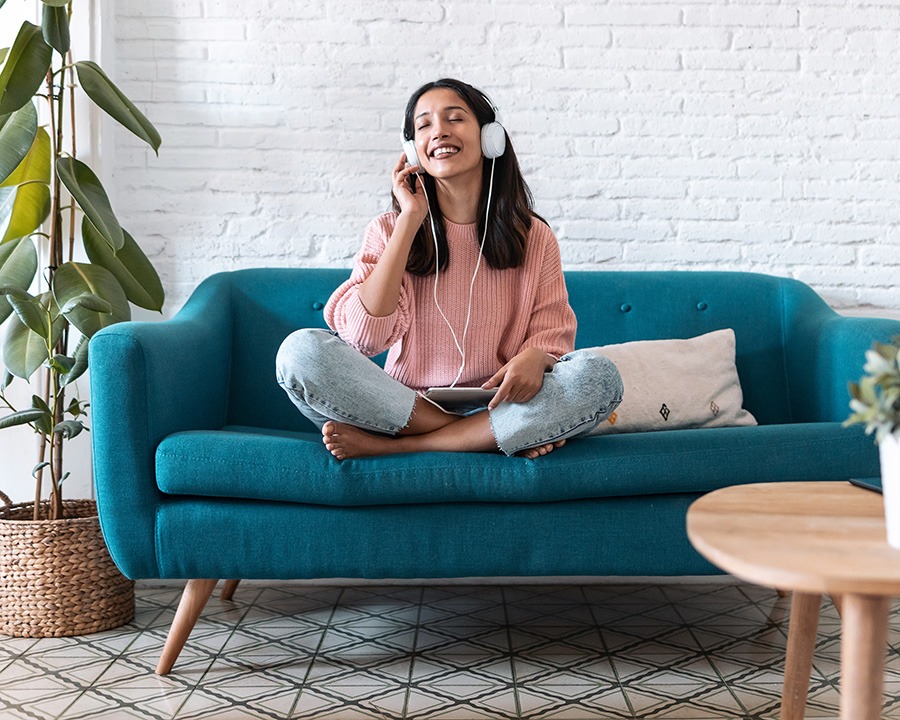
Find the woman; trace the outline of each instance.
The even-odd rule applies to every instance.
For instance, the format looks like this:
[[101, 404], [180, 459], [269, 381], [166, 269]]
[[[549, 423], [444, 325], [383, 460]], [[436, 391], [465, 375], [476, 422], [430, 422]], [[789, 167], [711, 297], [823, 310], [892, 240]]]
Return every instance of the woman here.
[[[466, 83], [446, 78], [420, 87], [408, 101], [403, 139], [413, 141], [417, 165], [409, 165], [404, 152], [392, 170], [393, 211], [375, 218], [368, 227], [350, 278], [335, 291], [325, 308], [325, 320], [334, 332], [307, 328], [289, 335], [278, 352], [278, 380], [296, 406], [321, 429], [325, 446], [338, 459], [418, 451], [500, 451], [535, 458], [563, 445], [568, 438], [585, 435], [611, 414], [622, 398], [622, 382], [613, 364], [598, 355], [573, 351], [576, 323], [565, 288], [558, 245], [550, 228], [532, 212], [532, 199], [513, 150], [486, 96]], [[497, 389], [490, 402], [453, 415], [424, 397], [425, 388], [448, 385]], [[482, 152], [482, 130], [499, 132], [499, 147]], [[367, 358], [389, 349], [384, 371]]]

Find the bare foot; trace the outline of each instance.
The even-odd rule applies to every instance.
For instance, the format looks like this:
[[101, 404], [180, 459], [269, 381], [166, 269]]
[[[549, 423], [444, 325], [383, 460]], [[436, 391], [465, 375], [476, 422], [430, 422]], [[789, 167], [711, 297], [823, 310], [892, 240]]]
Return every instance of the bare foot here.
[[389, 454], [394, 452], [393, 446], [396, 442], [394, 438], [376, 434], [342, 423], [327, 421], [322, 429], [323, 441], [326, 447], [336, 459], [341, 460], [352, 458]]
[[545, 455], [551, 452], [555, 449], [561, 447], [567, 443], [565, 439], [553, 443], [549, 443], [524, 450], [519, 453], [519, 455], [528, 459], [534, 459], [540, 456]]
[[[338, 460], [379, 455], [418, 452], [497, 452], [497, 445], [491, 430], [489, 414], [485, 412], [459, 418], [428, 432], [417, 434], [390, 436], [369, 432], [353, 426], [333, 421], [327, 421], [322, 428], [323, 443], [328, 450]], [[529, 450], [530, 457], [545, 454], [562, 443], [554, 443], [541, 448]]]

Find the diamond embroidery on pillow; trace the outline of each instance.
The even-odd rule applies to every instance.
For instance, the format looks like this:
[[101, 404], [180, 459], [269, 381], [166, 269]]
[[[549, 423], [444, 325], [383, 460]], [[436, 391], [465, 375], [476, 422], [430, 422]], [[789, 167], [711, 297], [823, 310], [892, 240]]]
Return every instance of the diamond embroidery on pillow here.
[[710, 405], [710, 409], [713, 415], [714, 416], [718, 416], [719, 412], [720, 412], [720, 408], [716, 403], [715, 401], [711, 401]]
[[664, 402], [659, 411], [665, 421], [669, 421], [668, 420], [670, 413], [669, 409]]

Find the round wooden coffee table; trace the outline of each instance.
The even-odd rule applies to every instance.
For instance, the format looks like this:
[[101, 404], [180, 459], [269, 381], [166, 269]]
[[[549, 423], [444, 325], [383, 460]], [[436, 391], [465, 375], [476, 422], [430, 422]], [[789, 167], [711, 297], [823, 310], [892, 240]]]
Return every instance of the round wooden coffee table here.
[[757, 584], [793, 591], [781, 715], [782, 720], [803, 720], [822, 593], [831, 593], [839, 604], [842, 620], [840, 717], [845, 720], [878, 720], [883, 704], [883, 679], [890, 597], [900, 595], [900, 552], [886, 543], [882, 495], [841, 482], [786, 482], [735, 486], [715, 491], [694, 501], [687, 514], [687, 532], [694, 547], [711, 562], [735, 576]]

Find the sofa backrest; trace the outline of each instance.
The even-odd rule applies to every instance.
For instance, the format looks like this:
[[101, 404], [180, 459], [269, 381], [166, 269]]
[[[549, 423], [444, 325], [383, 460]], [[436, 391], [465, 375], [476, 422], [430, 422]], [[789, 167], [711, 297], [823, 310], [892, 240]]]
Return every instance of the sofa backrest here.
[[762, 425], [793, 422], [785, 343], [792, 321], [802, 306], [809, 312], [833, 312], [809, 287], [798, 281], [755, 273], [671, 271], [647, 272], [604, 272], [576, 271], [565, 274], [571, 303], [579, 322], [576, 347], [586, 347], [642, 340], [693, 337], [724, 328], [733, 328], [736, 338], [736, 363], [744, 396], [744, 405]]
[[[751, 273], [723, 272], [649, 272], [573, 271], [565, 273], [570, 300], [578, 318], [577, 348], [650, 339], [687, 338], [724, 328], [735, 329], [738, 371], [744, 394], [744, 405], [762, 425], [792, 421], [784, 339], [790, 331], [790, 318], [800, 312], [832, 312], [812, 290], [798, 281]], [[322, 309], [334, 289], [350, 275], [347, 269], [260, 269], [229, 272], [233, 309], [234, 354], [231, 360], [228, 424], [311, 430], [312, 426], [298, 413], [274, 380], [274, 357], [281, 342], [290, 332], [301, 327], [325, 327]]]

